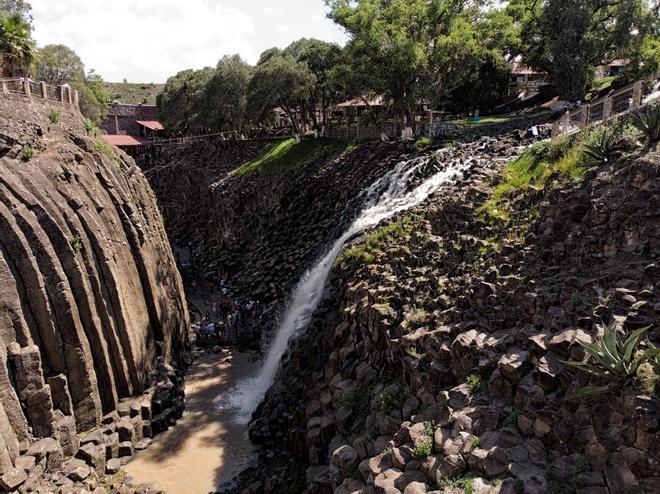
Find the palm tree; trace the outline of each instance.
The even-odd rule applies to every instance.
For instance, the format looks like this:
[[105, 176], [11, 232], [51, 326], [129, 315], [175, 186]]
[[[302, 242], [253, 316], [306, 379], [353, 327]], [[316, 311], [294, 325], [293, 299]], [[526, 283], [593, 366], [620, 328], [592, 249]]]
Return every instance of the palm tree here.
[[8, 16], [0, 16], [0, 54], [2, 57], [2, 68], [5, 76], [17, 76], [24, 75], [28, 68], [35, 60], [37, 53], [36, 45], [30, 34], [30, 28], [28, 23], [19, 15], [12, 15]]

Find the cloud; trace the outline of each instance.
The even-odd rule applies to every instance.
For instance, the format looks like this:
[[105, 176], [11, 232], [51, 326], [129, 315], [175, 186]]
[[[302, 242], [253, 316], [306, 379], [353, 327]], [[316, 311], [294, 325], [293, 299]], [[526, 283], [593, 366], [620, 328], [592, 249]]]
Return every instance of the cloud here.
[[32, 0], [35, 22], [35, 37], [40, 46], [53, 43], [62, 43], [74, 49], [83, 60], [87, 68], [95, 68], [106, 80], [121, 81], [124, 77], [131, 78], [133, 74], [140, 74], [142, 82], [161, 81], [186, 67], [199, 68], [215, 64], [223, 54], [238, 53], [256, 56], [247, 39], [254, 29], [251, 17], [234, 8], [228, 8], [203, 0], [142, 0], [138, 2], [131, 0], [96, 1], [64, 0]]
[[284, 47], [300, 37], [311, 37], [342, 43], [346, 38], [341, 29], [325, 17], [325, 4], [323, 0], [280, 0], [274, 5], [265, 6], [263, 0], [111, 0], [31, 0], [35, 22], [34, 35], [39, 45], [61, 43], [73, 48], [89, 69], [93, 68], [107, 80], [117, 82], [125, 78], [132, 82], [162, 82], [181, 70], [215, 65], [223, 55], [238, 53], [250, 63], [256, 63], [261, 52], [273, 46]]

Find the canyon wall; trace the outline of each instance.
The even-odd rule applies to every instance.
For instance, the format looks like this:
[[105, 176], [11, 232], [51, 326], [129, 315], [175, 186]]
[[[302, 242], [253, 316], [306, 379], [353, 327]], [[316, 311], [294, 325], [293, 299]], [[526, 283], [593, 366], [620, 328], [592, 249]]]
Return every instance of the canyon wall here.
[[[85, 136], [81, 117], [76, 110], [8, 95], [0, 97], [0, 474], [5, 489], [16, 487], [24, 473], [15, 462], [39, 437], [58, 440], [65, 456], [76, 452], [66, 443], [82, 431], [94, 430], [108, 414], [117, 413], [121, 400], [147, 392], [156, 380], [156, 375], [182, 359], [189, 320], [183, 289], [154, 196], [145, 177], [129, 156], [93, 137]], [[36, 455], [37, 462], [46, 456]]]
[[199, 272], [215, 278], [224, 274], [239, 294], [264, 302], [276, 301], [288, 293], [291, 284], [327, 243], [339, 234], [343, 221], [350, 218], [352, 201], [362, 190], [416, 150], [408, 143], [385, 144], [372, 143], [320, 155], [304, 166], [266, 172], [257, 170], [246, 174], [234, 174], [230, 172], [265, 152], [272, 143], [251, 141], [200, 143], [178, 150], [164, 157], [159, 165], [145, 172], [158, 197], [168, 232], [174, 245], [186, 248], [191, 246]]

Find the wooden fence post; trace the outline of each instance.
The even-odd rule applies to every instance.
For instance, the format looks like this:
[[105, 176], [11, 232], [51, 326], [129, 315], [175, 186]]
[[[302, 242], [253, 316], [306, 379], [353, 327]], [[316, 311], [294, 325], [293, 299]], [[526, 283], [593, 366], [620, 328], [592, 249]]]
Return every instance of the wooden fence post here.
[[60, 102], [63, 103], [65, 102], [65, 96], [64, 98], [65, 90], [64, 86], [60, 85], [61, 86], [58, 86], [60, 94]]
[[6, 82], [3, 78], [2, 83], [2, 90], [3, 94], [8, 94], [9, 92], [9, 90]]
[[41, 86], [41, 94], [43, 99], [47, 100], [48, 98], [48, 94], [47, 87], [46, 83], [42, 81], [40, 84]]
[[26, 78], [24, 78], [23, 81], [24, 90], [25, 94], [28, 98], [31, 98], [31, 90], [29, 80]]
[[602, 121], [605, 122], [609, 120], [611, 118], [612, 114], [612, 108], [613, 102], [611, 97], [610, 96], [606, 96], [603, 102], [603, 114]]
[[79, 94], [77, 90], [74, 90], [73, 93], [74, 103], [74, 105], [77, 109], [79, 106]]
[[632, 105], [632, 109], [635, 110], [641, 106], [643, 97], [643, 81], [640, 80], [635, 83], [633, 89]]
[[580, 126], [581, 128], [585, 128], [588, 126], [590, 109], [590, 105], [584, 105], [583, 108], [580, 120]]

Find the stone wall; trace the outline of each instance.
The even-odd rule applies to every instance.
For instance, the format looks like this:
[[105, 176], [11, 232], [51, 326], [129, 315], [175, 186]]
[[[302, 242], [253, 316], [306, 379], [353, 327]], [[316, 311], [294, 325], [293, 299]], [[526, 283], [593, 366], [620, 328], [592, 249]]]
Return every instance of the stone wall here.
[[75, 110], [64, 110], [59, 125], [48, 121], [49, 105], [0, 96], [0, 341], [0, 483], [7, 491], [22, 485], [26, 477], [56, 471], [62, 458], [78, 453], [75, 443], [76, 434], [114, 421], [106, 418], [120, 412], [123, 400], [174, 386], [168, 379], [168, 367], [182, 360], [189, 321], [182, 285], [156, 204], [146, 179], [130, 157], [81, 134], [82, 118]]

